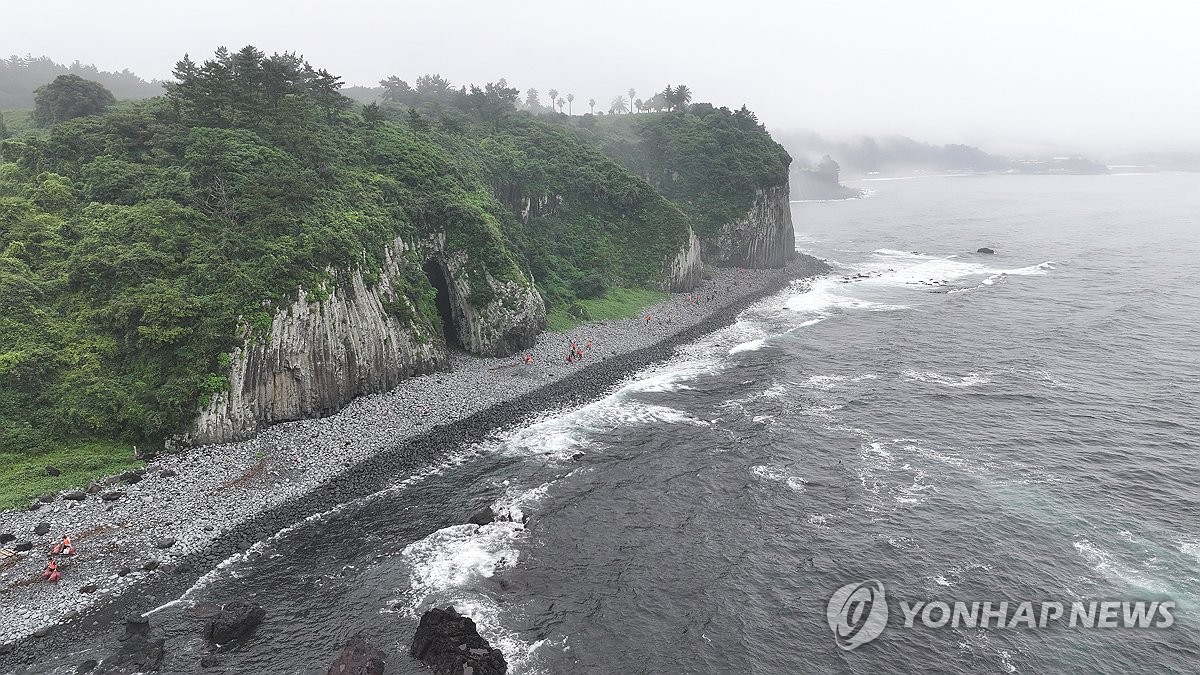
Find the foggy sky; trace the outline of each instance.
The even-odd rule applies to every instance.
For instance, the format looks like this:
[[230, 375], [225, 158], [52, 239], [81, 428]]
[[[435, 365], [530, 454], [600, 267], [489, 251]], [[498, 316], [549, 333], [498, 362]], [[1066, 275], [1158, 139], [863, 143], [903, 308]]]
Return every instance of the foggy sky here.
[[1200, 4], [1191, 1], [1037, 0], [711, 2], [650, 0], [429, 2], [274, 0], [63, 0], [52, 5], [13, 1], [0, 10], [0, 52], [90, 63], [107, 70], [127, 68], [146, 78], [165, 78], [185, 51], [198, 61], [223, 44], [234, 50], [249, 43], [266, 52], [294, 50], [353, 84], [373, 85], [391, 73], [411, 82], [419, 74], [436, 71], [457, 85], [506, 78], [512, 86], [574, 93], [577, 115], [591, 96], [604, 111], [613, 97], [633, 86], [643, 98], [669, 84], [688, 83], [697, 99], [735, 107], [745, 103], [772, 129], [809, 129], [828, 135], [900, 133], [931, 142], [967, 142], [1002, 151], [1025, 144], [1058, 143], [1081, 150], [1106, 151], [1142, 148], [1200, 147], [1200, 57], [1195, 53]]

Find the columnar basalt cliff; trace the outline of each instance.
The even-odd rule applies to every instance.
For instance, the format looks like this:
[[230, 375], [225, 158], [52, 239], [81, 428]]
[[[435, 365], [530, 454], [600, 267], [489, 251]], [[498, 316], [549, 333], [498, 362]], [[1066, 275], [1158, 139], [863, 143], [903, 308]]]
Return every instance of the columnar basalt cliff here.
[[392, 308], [399, 302], [408, 308], [404, 316], [419, 317], [410, 300], [398, 290], [407, 265], [413, 264], [406, 243], [398, 239], [386, 250], [386, 261], [378, 285], [370, 286], [359, 271], [353, 274], [349, 284], [334, 288], [325, 300], [311, 301], [311, 293], [301, 290], [296, 301], [276, 312], [266, 336], [247, 335], [244, 345], [230, 354], [229, 389], [216, 395], [198, 417], [191, 433], [180, 439], [183, 444], [226, 442], [251, 437], [268, 424], [327, 415], [338, 411], [357, 396], [389, 390], [408, 377], [444, 368], [448, 361], [447, 339], [474, 353], [504, 356], [531, 345], [546, 324], [544, 302], [531, 281], [525, 284], [498, 280], [485, 273], [491, 299], [478, 307], [472, 306], [467, 253], [446, 254], [443, 234], [429, 238], [418, 251], [445, 274], [454, 320], [441, 329], [457, 329], [457, 335], [444, 337], [438, 327], [414, 318], [401, 318]]
[[702, 275], [701, 248], [700, 241], [689, 226], [687, 244], [673, 257], [664, 264], [664, 272], [663, 289], [671, 292], [684, 292], [692, 290], [700, 283]]
[[795, 234], [791, 216], [789, 187], [786, 182], [783, 186], [756, 190], [753, 206], [745, 215], [722, 226], [718, 234], [703, 241], [703, 257], [705, 262], [720, 266], [733, 266], [751, 268], [779, 268], [795, 257]]

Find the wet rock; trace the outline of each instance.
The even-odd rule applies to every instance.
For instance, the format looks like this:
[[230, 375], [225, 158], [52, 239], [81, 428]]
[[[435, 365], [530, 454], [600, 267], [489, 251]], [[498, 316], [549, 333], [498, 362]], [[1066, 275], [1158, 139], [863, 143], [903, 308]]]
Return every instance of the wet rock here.
[[220, 613], [208, 621], [205, 630], [205, 638], [218, 645], [227, 643], [241, 636], [249, 634], [262, 622], [266, 615], [265, 609], [259, 605], [240, 600], [236, 600], [224, 605]]
[[78, 666], [75, 671], [75, 675], [80, 675], [91, 672], [97, 667], [98, 663], [95, 659], [88, 659]]
[[987, 247], [981, 247], [975, 252], [982, 254], [993, 254], [996, 252], [992, 249]]
[[131, 573], [131, 569], [127, 566], [122, 566], [116, 571], [117, 577], [124, 577]]
[[211, 668], [220, 665], [220, 660], [218, 656], [210, 654], [202, 657], [199, 662], [200, 668]]
[[494, 522], [496, 519], [496, 514], [490, 505], [473, 514], [469, 519], [468, 523], [482, 526]]
[[155, 542], [155, 547], [162, 549], [171, 548], [176, 542], [176, 538], [167, 536], [169, 537], [163, 537], [159, 539]]
[[50, 532], [51, 527], [49, 523], [44, 521], [37, 524], [33, 529], [34, 535], [42, 536]]
[[571, 458], [574, 461], [581, 461], [585, 456], [585, 452], [578, 452], [573, 454]]
[[17, 552], [26, 552], [32, 550], [33, 546], [31, 541], [24, 541], [23, 542], [19, 542], [13, 545], [12, 549]]
[[14, 534], [5, 532], [7, 533], [0, 533], [0, 545], [2, 545], [15, 540], [17, 538]]
[[78, 589], [82, 593], [89, 594], [93, 593], [98, 590], [98, 586], [95, 584], [88, 584]]
[[161, 563], [157, 560], [152, 559], [147, 561], [142, 565], [142, 569], [146, 571], [152, 571], [158, 568]]
[[103, 660], [99, 665], [96, 672], [106, 674], [124, 674], [143, 673], [158, 670], [165, 654], [165, 639], [150, 640], [144, 637], [139, 637], [125, 641], [120, 649], [113, 655]]
[[124, 492], [119, 490], [112, 491], [106, 492], [102, 494], [101, 499], [108, 502], [115, 501], [121, 499], [125, 494]]
[[56, 477], [60, 475], [61, 471], [55, 467], [51, 466], [46, 466], [45, 470], [47, 474], [52, 477]]
[[149, 618], [136, 613], [132, 613], [127, 616], [125, 620], [125, 632], [119, 639], [122, 641], [133, 639], [146, 637], [150, 631], [150, 623]]
[[184, 562], [178, 565], [173, 569], [173, 573], [180, 575], [184, 575], [189, 574], [193, 571], [193, 567], [190, 563]]
[[33, 632], [33, 636], [39, 638], [43, 638], [49, 635], [50, 631], [50, 626], [44, 626], [39, 628]]
[[431, 609], [423, 614], [410, 648], [410, 655], [429, 665], [435, 675], [458, 675], [467, 672], [477, 675], [499, 675], [507, 672], [507, 664], [501, 651], [492, 648], [488, 642], [478, 634], [474, 621], [468, 617], [459, 615], [452, 606], [445, 609]]
[[327, 675], [383, 675], [386, 662], [386, 654], [365, 641], [360, 635], [355, 635], [347, 644], [339, 656], [328, 669]]

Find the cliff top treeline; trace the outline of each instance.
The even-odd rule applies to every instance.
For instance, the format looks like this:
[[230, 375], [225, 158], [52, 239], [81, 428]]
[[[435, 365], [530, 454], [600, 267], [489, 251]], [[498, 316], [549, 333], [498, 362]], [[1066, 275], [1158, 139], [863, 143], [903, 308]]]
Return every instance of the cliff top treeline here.
[[[702, 230], [751, 203], [754, 187], [786, 181], [787, 157], [750, 115], [698, 104], [670, 113], [638, 115], [591, 125], [559, 115], [538, 117], [516, 109], [517, 91], [501, 83], [439, 90], [401, 104], [359, 105], [340, 94], [341, 80], [292, 54], [266, 55], [250, 46], [234, 53], [223, 49], [200, 64], [184, 58], [162, 96], [19, 134], [0, 143], [0, 453], [28, 454], [87, 445], [98, 469], [106, 452], [133, 443], [157, 445], [185, 428], [208, 397], [227, 386], [228, 355], [246, 336], [265, 332], [275, 311], [293, 301], [301, 287], [318, 301], [356, 269], [377, 280], [388, 243], [444, 234], [447, 250], [471, 253], [467, 279], [478, 302], [489, 301], [487, 278], [535, 284], [552, 310], [616, 287], [652, 287], [661, 282], [664, 260], [686, 245], [690, 223]], [[398, 289], [405, 299], [388, 307], [405, 321], [438, 323], [433, 289], [414, 259]]]

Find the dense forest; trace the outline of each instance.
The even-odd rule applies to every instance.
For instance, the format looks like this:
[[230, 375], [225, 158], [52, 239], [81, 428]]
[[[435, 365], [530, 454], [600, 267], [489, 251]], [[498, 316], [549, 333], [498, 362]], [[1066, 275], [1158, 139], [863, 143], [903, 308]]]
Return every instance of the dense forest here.
[[144, 80], [128, 70], [117, 72], [102, 71], [93, 65], [83, 64], [77, 61], [69, 65], [62, 65], [46, 57], [14, 56], [0, 60], [0, 109], [30, 109], [34, 107], [34, 91], [51, 82], [60, 75], [75, 75], [104, 86], [119, 100], [136, 100], [154, 97], [163, 94], [162, 82]]
[[[473, 278], [533, 279], [551, 312], [620, 288], [654, 288], [665, 258], [685, 244], [690, 223], [702, 231], [750, 206], [755, 186], [786, 181], [788, 157], [749, 113], [684, 102], [670, 112], [623, 116], [621, 123], [520, 110], [519, 92], [502, 82], [456, 87], [429, 75], [403, 93], [364, 106], [340, 94], [341, 79], [289, 53], [268, 56], [250, 46], [235, 53], [222, 49], [201, 64], [184, 57], [162, 97], [108, 106], [104, 114], [52, 117], [46, 129], [28, 129], [0, 143], [0, 453], [29, 454], [79, 446], [103, 457], [135, 443], [155, 447], [185, 428], [206, 399], [227, 386], [228, 354], [246, 335], [266, 330], [276, 309], [293, 301], [301, 287], [316, 301], [354, 270], [377, 276], [386, 244], [444, 231], [448, 248], [471, 252]], [[408, 322], [437, 323], [433, 289], [415, 260], [401, 290], [407, 299], [388, 308]], [[472, 283], [472, 293], [487, 293], [487, 285]]]

